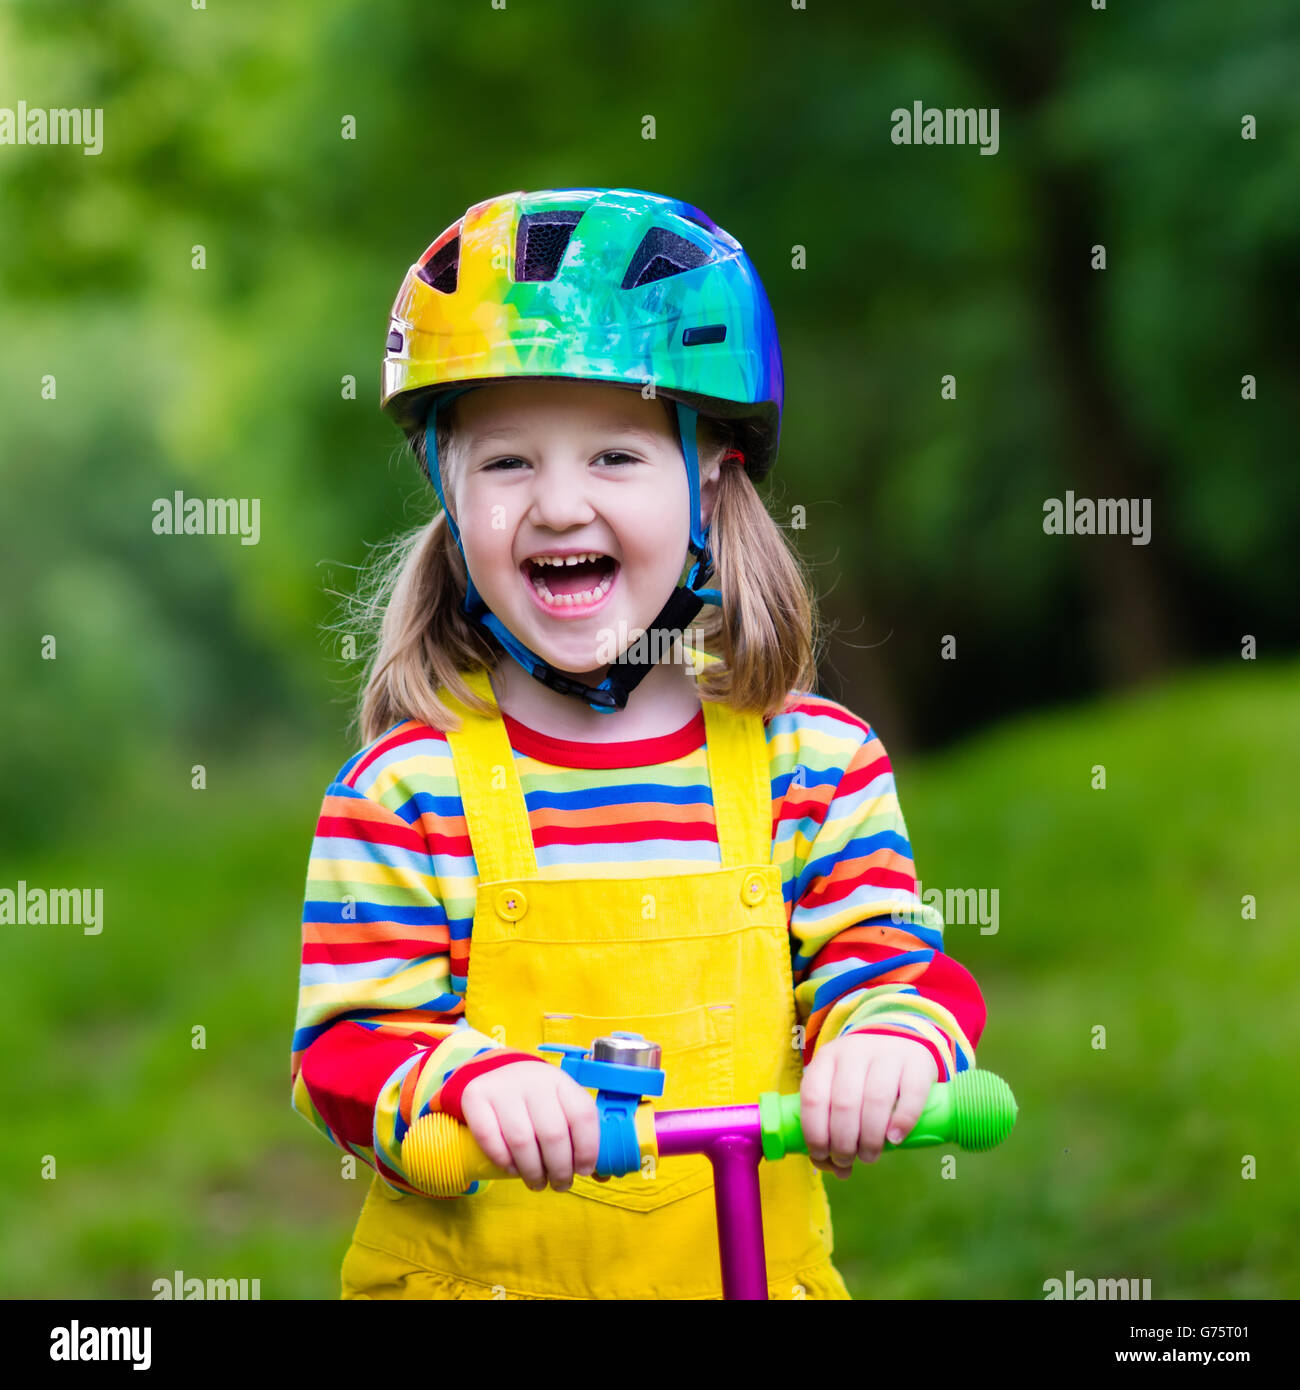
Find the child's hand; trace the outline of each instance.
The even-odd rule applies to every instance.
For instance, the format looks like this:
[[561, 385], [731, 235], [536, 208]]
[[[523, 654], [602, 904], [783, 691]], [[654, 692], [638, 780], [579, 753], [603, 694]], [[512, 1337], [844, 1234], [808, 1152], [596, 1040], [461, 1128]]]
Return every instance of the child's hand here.
[[887, 1136], [892, 1144], [906, 1137], [916, 1123], [938, 1073], [933, 1054], [923, 1044], [895, 1036], [851, 1033], [821, 1044], [803, 1076], [800, 1091], [800, 1115], [808, 1153], [815, 1167], [848, 1179], [855, 1157], [872, 1164], [878, 1158]]
[[[549, 1183], [559, 1192], [570, 1189], [575, 1172], [592, 1176], [599, 1150], [599, 1120], [594, 1097], [556, 1065], [540, 1060], [536, 1062], [517, 1061], [474, 1078], [461, 1093], [461, 1110], [473, 1136], [492, 1162], [521, 1177], [531, 1190], [540, 1191]], [[608, 1176], [597, 1176], [597, 1181], [608, 1181]]]

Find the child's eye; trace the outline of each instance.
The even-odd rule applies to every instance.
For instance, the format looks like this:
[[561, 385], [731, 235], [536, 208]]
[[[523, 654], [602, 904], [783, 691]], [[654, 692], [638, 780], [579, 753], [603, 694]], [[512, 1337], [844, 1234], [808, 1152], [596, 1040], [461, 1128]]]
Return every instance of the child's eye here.
[[[513, 465], [526, 463], [525, 461], [515, 456], [490, 461], [483, 465], [483, 471], [515, 471]], [[637, 462], [635, 457], [620, 451], [610, 451], [598, 456], [598, 461], [614, 460], [616, 464]]]

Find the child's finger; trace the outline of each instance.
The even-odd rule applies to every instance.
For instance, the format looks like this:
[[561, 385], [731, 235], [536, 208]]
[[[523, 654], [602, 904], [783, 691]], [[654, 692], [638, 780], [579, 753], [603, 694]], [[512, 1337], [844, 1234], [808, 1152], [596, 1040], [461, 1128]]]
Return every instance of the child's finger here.
[[847, 1177], [859, 1152], [864, 1110], [864, 1097], [872, 1063], [869, 1055], [846, 1050], [838, 1059], [831, 1091], [829, 1114], [829, 1159], [840, 1177]]
[[800, 1087], [800, 1118], [807, 1154], [816, 1167], [824, 1167], [828, 1159], [830, 1147], [830, 1099], [835, 1070], [835, 1051], [815, 1056], [803, 1075]]
[[568, 1118], [555, 1091], [547, 1090], [527, 1093], [525, 1099], [545, 1168], [543, 1187], [548, 1181], [558, 1191], [567, 1191], [573, 1182], [573, 1143]]
[[462, 1113], [473, 1137], [489, 1160], [497, 1166], [512, 1173], [516, 1171], [514, 1160], [503, 1134], [496, 1111], [490, 1102], [483, 1100], [467, 1089], [462, 1098]]
[[502, 1133], [511, 1155], [515, 1169], [530, 1189], [541, 1190], [545, 1185], [545, 1170], [533, 1125], [523, 1096], [517, 1095], [497, 1100], [496, 1111]]
[[872, 1058], [862, 1094], [860, 1137], [857, 1156], [865, 1163], [875, 1163], [883, 1146], [886, 1126], [898, 1097], [902, 1065], [897, 1059], [884, 1054]]
[[899, 1087], [899, 1096], [887, 1128], [886, 1137], [890, 1143], [898, 1144], [911, 1132], [920, 1116], [937, 1076], [934, 1060], [930, 1058], [920, 1060], [916, 1065], [905, 1064]]
[[572, 1139], [574, 1175], [592, 1176], [599, 1154], [600, 1134], [599, 1114], [589, 1092], [575, 1083], [570, 1087], [563, 1087], [559, 1094], [562, 1107], [567, 1118]]

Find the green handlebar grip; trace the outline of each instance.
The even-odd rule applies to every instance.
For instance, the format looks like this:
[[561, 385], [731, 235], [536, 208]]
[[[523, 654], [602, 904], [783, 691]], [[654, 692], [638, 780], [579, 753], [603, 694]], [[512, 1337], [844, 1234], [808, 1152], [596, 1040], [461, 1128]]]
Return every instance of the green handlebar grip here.
[[[949, 1082], [933, 1084], [919, 1118], [913, 1128], [898, 1145], [885, 1140], [884, 1149], [953, 1143], [964, 1150], [981, 1151], [994, 1147], [1005, 1139], [1016, 1121], [1018, 1107], [1008, 1083], [990, 1071], [974, 1068], [960, 1072]], [[807, 1153], [800, 1116], [800, 1095], [763, 1092], [759, 1101], [763, 1156], [772, 1161], [790, 1153]]]

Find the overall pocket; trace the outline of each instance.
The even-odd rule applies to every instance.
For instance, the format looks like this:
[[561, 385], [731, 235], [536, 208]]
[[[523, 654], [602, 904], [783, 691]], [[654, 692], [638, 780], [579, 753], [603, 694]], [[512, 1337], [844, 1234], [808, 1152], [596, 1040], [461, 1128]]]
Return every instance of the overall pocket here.
[[[720, 1002], [663, 1014], [606, 1017], [580, 1013], [547, 1012], [541, 1015], [542, 1042], [588, 1048], [595, 1038], [616, 1031], [633, 1031], [660, 1045], [665, 1081], [664, 1095], [651, 1098], [656, 1111], [734, 1103], [736, 1009], [733, 1003]], [[634, 1211], [649, 1212], [701, 1190], [712, 1183], [712, 1166], [705, 1155], [679, 1155], [642, 1162], [642, 1169], [598, 1183], [595, 1178], [575, 1174], [571, 1194]]]

